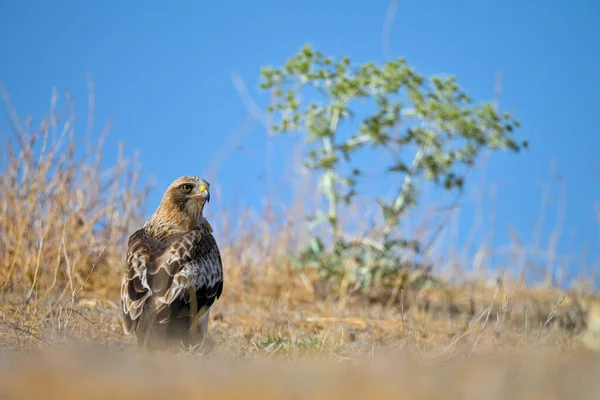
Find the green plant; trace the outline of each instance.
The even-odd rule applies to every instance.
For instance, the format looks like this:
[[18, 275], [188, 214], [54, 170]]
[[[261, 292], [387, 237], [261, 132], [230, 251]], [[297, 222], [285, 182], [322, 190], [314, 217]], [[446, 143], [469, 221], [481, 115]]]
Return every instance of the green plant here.
[[[320, 175], [319, 187], [328, 202], [327, 210], [317, 212], [311, 219], [311, 227], [324, 222], [330, 224], [331, 246], [324, 246], [323, 238], [316, 237], [304, 256], [305, 260], [325, 260], [320, 267], [329, 276], [342, 264], [332, 267], [330, 261], [343, 262], [341, 255], [346, 254], [363, 268], [374, 260], [389, 259], [397, 270], [397, 252], [409, 246], [419, 252], [418, 242], [397, 237], [392, 233], [408, 209], [418, 204], [418, 182], [426, 179], [449, 191], [463, 188], [465, 168], [472, 166], [483, 148], [518, 151], [528, 143], [514, 140], [513, 132], [520, 124], [507, 113], [499, 114], [491, 103], [476, 104], [459, 87], [454, 77], [434, 76], [426, 79], [407, 64], [402, 58], [379, 65], [369, 63], [355, 66], [347, 56], [336, 61], [307, 45], [280, 68], [264, 67], [261, 72], [261, 88], [272, 91], [273, 103], [268, 107], [274, 122], [272, 129], [282, 133], [297, 131], [305, 133], [310, 146], [304, 165]], [[401, 177], [394, 197], [390, 199], [377, 198], [383, 217], [381, 244], [348, 242], [342, 235], [339, 221], [340, 207], [350, 205], [357, 193], [357, 183], [364, 171], [353, 156], [368, 146], [377, 152], [394, 154], [386, 170]], [[349, 130], [347, 121], [360, 113], [366, 114], [360, 118], [357, 129]], [[402, 157], [411, 150], [412, 158]]]

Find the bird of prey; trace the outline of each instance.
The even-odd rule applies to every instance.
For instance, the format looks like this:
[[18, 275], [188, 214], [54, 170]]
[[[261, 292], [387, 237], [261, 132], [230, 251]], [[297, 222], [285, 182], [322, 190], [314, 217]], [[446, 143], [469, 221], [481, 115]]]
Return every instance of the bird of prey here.
[[204, 205], [210, 201], [209, 183], [195, 176], [184, 176], [175, 180], [166, 191], [160, 204], [155, 212], [142, 227], [129, 237], [126, 267], [121, 286], [121, 302], [123, 317], [123, 327], [126, 334], [136, 333], [139, 345], [148, 349], [165, 349], [174, 345], [195, 346], [203, 342], [207, 334], [210, 308], [221, 295], [223, 287], [223, 277], [221, 256], [210, 225], [203, 215]]

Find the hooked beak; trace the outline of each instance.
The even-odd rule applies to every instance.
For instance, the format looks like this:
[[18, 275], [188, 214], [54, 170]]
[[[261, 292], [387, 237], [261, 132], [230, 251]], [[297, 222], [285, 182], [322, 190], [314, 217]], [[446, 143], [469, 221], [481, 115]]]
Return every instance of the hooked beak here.
[[210, 202], [210, 193], [206, 187], [207, 186], [201, 186], [199, 192], [200, 190], [200, 193], [191, 195], [192, 198], [200, 198], [206, 201], [206, 202]]
[[206, 202], [210, 202], [210, 193], [207, 188], [206, 186], [201, 186], [200, 189], [200, 196], [206, 200]]

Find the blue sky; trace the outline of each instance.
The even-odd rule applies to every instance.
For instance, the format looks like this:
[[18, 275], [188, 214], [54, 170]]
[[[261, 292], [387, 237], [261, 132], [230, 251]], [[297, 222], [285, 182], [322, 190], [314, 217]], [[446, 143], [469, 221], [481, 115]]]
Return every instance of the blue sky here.
[[[47, 110], [52, 86], [73, 91], [80, 115], [86, 113], [86, 73], [94, 79], [96, 97], [96, 130], [111, 116], [115, 120], [106, 144], [107, 162], [114, 161], [118, 141], [124, 139], [127, 154], [140, 149], [144, 176], [155, 177], [156, 188], [148, 199], [149, 213], [155, 208], [165, 187], [176, 177], [185, 174], [202, 175], [210, 161], [247, 122], [249, 114], [232, 83], [232, 72], [241, 75], [258, 104], [265, 105], [267, 96], [258, 91], [259, 67], [266, 64], [279, 65], [307, 42], [332, 55], [349, 55], [358, 62], [383, 61], [382, 30], [388, 1], [285, 1], [265, 0], [229, 2], [177, 1], [116, 2], [0, 0], [0, 77], [19, 112], [39, 117]], [[454, 73], [462, 87], [477, 100], [492, 98], [495, 72], [503, 75], [501, 107], [514, 113], [523, 123], [518, 135], [529, 140], [532, 148], [523, 155], [495, 154], [488, 164], [487, 181], [497, 183], [495, 239], [499, 246], [509, 242], [508, 229], [512, 227], [529, 243], [539, 215], [543, 183], [549, 181], [551, 158], [557, 159], [557, 173], [566, 185], [565, 224], [559, 248], [576, 255], [587, 245], [589, 260], [600, 260], [598, 226], [594, 205], [600, 196], [600, 185], [593, 168], [600, 174], [600, 101], [596, 93], [600, 93], [600, 3], [589, 0], [569, 1], [399, 1], [390, 35], [392, 56], [402, 56], [423, 74]], [[216, 175], [223, 203], [257, 206], [268, 191], [264, 177], [267, 138], [260, 124], [253, 125]], [[282, 181], [282, 167], [289, 158], [289, 147], [282, 143], [274, 157], [274, 185]], [[0, 116], [0, 141], [11, 135], [5, 113]], [[464, 227], [468, 226], [471, 203], [466, 195]], [[548, 228], [554, 226], [551, 204]], [[466, 237], [466, 228], [458, 236]]]

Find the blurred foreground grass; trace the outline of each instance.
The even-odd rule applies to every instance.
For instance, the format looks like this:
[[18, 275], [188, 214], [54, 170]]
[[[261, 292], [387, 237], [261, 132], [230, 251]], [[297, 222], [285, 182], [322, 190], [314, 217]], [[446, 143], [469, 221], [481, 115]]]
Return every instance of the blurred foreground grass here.
[[4, 356], [0, 368], [0, 397], [8, 399], [139, 399], [194, 398], [229, 399], [453, 399], [546, 399], [597, 399], [600, 387], [597, 377], [600, 372], [600, 360], [595, 353], [585, 352], [550, 354], [528, 352], [515, 355], [496, 355], [480, 356], [468, 361], [454, 359], [443, 362], [427, 362], [423, 359], [400, 354], [372, 359], [358, 358], [347, 362], [308, 359], [292, 362], [280, 359], [259, 359], [248, 361], [220, 357], [196, 358], [159, 354], [141, 354], [131, 351], [122, 352], [78, 349], [70, 352], [45, 352], [27, 356], [14, 357]]

